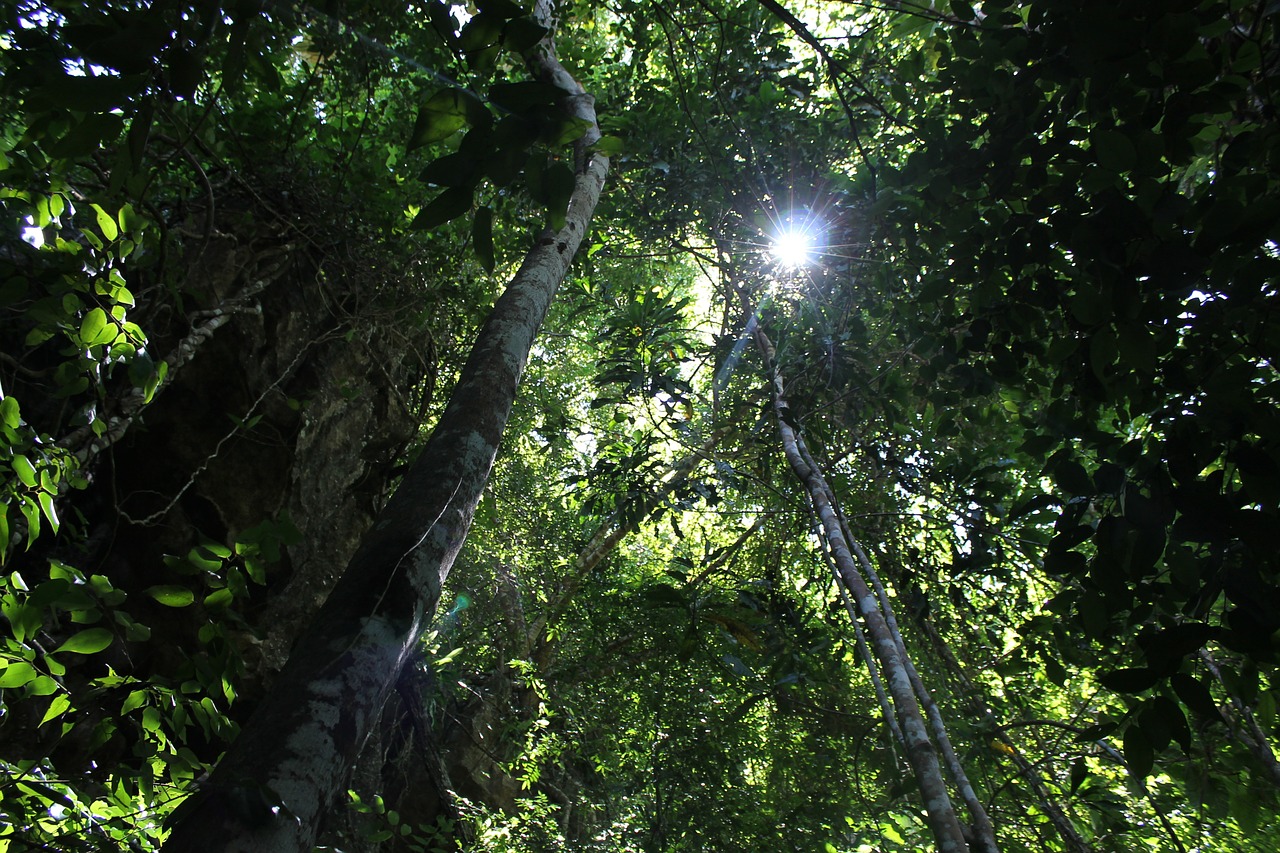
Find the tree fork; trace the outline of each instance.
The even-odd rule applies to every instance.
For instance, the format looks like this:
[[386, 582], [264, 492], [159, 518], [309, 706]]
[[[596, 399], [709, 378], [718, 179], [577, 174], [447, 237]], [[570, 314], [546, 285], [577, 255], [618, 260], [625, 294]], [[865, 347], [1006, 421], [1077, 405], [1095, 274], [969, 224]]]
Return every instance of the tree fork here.
[[[535, 78], [566, 90], [562, 105], [591, 126], [579, 144], [579, 166], [563, 229], [532, 247], [482, 328], [445, 411], [428, 442], [370, 531], [365, 535], [333, 592], [302, 636], [273, 687], [202, 789], [174, 813], [175, 828], [165, 843], [166, 851], [310, 852], [322, 813], [332, 805], [403, 666], [412, 658], [421, 630], [428, 624], [450, 569], [462, 546], [493, 463], [533, 341], [582, 240], [608, 174], [608, 157], [587, 150], [600, 137], [592, 99], [558, 62], [550, 34], [525, 56]], [[551, 28], [550, 2], [537, 0], [534, 19]]]

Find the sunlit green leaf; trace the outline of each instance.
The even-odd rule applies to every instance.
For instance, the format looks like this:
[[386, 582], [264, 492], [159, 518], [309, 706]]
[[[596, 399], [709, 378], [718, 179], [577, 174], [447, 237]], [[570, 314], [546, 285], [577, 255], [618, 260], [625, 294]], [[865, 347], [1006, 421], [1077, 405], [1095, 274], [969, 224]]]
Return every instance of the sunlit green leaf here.
[[119, 236], [119, 230], [115, 218], [107, 213], [97, 203], [92, 203], [91, 206], [95, 213], [96, 221], [99, 229], [108, 242], [113, 241]]
[[20, 454], [14, 456], [11, 462], [14, 471], [22, 484], [31, 487], [37, 486], [37, 475], [34, 467], [26, 456]]
[[37, 677], [37, 672], [31, 665], [25, 662], [10, 662], [6, 668], [0, 672], [0, 688], [15, 688], [24, 686]]
[[91, 628], [79, 632], [69, 638], [54, 650], [57, 653], [64, 652], [78, 654], [95, 654], [105, 649], [113, 643], [114, 636], [110, 630], [103, 628]]
[[70, 698], [67, 694], [63, 693], [54, 697], [39, 724], [41, 726], [48, 722], [61, 716], [70, 708], [71, 704]]
[[21, 421], [19, 404], [17, 399], [12, 396], [7, 396], [0, 400], [0, 422], [2, 422], [7, 426], [15, 429], [19, 427]]
[[145, 592], [149, 597], [166, 606], [178, 608], [187, 606], [194, 602], [195, 596], [193, 592], [186, 587], [174, 585], [159, 585], [150, 587]]

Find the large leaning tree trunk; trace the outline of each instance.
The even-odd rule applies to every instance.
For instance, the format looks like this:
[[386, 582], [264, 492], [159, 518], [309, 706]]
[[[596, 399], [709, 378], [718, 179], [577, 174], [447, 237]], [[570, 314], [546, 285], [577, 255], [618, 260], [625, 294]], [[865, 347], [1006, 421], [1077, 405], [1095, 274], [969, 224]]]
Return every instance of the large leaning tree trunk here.
[[[181, 810], [165, 850], [309, 853], [320, 817], [334, 802], [399, 673], [435, 609], [446, 577], [463, 543], [491, 469], [532, 343], [561, 281], [570, 266], [601, 193], [608, 168], [608, 157], [586, 151], [599, 137], [593, 101], [558, 62], [550, 36], [526, 56], [533, 76], [566, 90], [562, 105], [591, 126], [580, 143], [579, 167], [564, 226], [557, 234], [544, 236], [528, 254], [483, 327], [447, 407], [426, 446], [355, 553], [333, 592], [298, 642], [270, 692], [202, 789]], [[549, 2], [538, 0], [533, 18], [546, 26], [551, 23]]]

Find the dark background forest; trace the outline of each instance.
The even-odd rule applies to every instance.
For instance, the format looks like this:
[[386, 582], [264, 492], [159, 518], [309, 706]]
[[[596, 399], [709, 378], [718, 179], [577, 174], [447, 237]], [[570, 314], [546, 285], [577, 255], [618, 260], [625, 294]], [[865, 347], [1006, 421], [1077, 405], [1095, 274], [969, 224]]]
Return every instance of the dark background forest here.
[[1280, 376], [1279, 2], [1275, 0], [845, 2], [838, 0], [527, 2], [4, 0], [0, 32], [0, 731], [0, 850], [665, 851], [1272, 851], [1279, 849], [1276, 667], [1280, 644]]

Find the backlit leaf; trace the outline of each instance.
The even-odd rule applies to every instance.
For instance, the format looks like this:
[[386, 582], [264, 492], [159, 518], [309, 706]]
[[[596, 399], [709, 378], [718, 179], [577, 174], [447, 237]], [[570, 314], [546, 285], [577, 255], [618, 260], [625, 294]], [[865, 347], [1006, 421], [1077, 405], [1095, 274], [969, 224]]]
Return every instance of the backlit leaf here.
[[438, 227], [465, 214], [472, 207], [472, 189], [468, 187], [448, 188], [438, 196], [414, 218], [410, 225], [413, 230], [424, 230]]
[[94, 210], [97, 223], [99, 229], [108, 242], [113, 241], [118, 237], [119, 231], [117, 223], [114, 217], [107, 213], [97, 203], [92, 203], [91, 206]]
[[159, 603], [166, 606], [178, 608], [187, 606], [194, 602], [195, 598], [194, 593], [186, 587], [175, 585], [157, 585], [149, 588], [145, 591], [147, 595]]
[[78, 654], [94, 654], [107, 648], [113, 642], [114, 636], [107, 628], [91, 628], [79, 632], [68, 639], [56, 649], [54, 653], [63, 652]]
[[50, 721], [64, 714], [70, 707], [70, 697], [64, 693], [58, 695], [51, 701], [50, 705], [39, 724], [41, 726]]
[[428, 144], [444, 140], [468, 124], [468, 114], [474, 110], [469, 101], [474, 101], [474, 96], [464, 90], [455, 88], [442, 90], [431, 97], [420, 109], [410, 136], [407, 149], [411, 151]]

